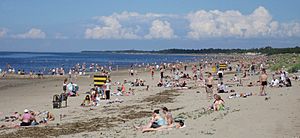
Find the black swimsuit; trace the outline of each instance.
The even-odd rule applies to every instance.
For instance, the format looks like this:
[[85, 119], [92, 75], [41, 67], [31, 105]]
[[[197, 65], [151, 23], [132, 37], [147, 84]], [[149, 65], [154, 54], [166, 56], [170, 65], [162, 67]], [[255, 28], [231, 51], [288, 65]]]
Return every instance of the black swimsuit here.
[[262, 86], [267, 85], [267, 81], [262, 81], [261, 85], [264, 85]]
[[207, 83], [207, 87], [211, 88], [212, 86], [213, 85], [208, 85]]

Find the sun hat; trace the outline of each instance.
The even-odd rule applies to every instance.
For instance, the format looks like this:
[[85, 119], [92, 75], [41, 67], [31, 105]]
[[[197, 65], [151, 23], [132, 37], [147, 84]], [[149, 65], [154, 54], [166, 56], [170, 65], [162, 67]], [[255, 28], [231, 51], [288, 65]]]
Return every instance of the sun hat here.
[[30, 110], [26, 109], [25, 108], [24, 113], [28, 113], [29, 111]]

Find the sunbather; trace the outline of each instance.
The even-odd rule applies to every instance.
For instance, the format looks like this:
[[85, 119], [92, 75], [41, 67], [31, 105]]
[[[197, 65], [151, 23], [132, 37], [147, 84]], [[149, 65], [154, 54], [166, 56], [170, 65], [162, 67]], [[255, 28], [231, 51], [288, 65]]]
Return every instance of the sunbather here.
[[139, 130], [145, 131], [150, 128], [157, 128], [161, 127], [165, 125], [165, 120], [161, 117], [159, 113], [159, 109], [157, 109], [153, 111], [151, 120], [150, 121], [146, 126], [136, 127], [135, 128]]
[[166, 130], [177, 128], [175, 129], [177, 129], [186, 127], [185, 126], [184, 121], [182, 120], [175, 120], [173, 124], [168, 126], [164, 126], [157, 128], [151, 128], [145, 129], [141, 132], [159, 131]]
[[32, 121], [33, 121], [33, 117], [34, 118], [31, 114], [27, 108], [26, 110], [25, 108], [24, 113], [20, 118], [20, 121], [22, 121], [20, 125], [21, 126], [30, 126]]
[[167, 107], [163, 107], [162, 110], [165, 116], [165, 119], [166, 123], [168, 126], [173, 125], [173, 118], [171, 113], [168, 109]]

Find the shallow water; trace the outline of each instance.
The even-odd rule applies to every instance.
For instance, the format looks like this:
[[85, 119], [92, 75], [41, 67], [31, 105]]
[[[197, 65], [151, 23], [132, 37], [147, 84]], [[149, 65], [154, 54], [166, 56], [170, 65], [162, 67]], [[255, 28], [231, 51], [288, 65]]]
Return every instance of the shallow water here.
[[34, 71], [36, 72], [41, 71], [47, 71], [53, 68], [62, 67], [66, 70], [68, 70], [72, 67], [78, 63], [83, 64], [81, 63], [86, 63], [88, 66], [92, 63], [108, 66], [108, 65], [112, 65], [114, 67], [118, 66], [120, 68], [126, 68], [132, 65], [147, 64], [154, 64], [176, 62], [189, 62], [196, 61], [196, 59], [203, 58], [202, 56], [177, 55], [170, 55], [136, 54], [129, 54], [107, 53], [101, 53], [97, 54], [93, 53], [92, 54], [76, 53], [41, 53], [19, 52], [0, 52], [0, 67], [2, 70], [7, 68], [7, 64], [11, 65], [16, 70], [20, 69], [21, 70], [25, 69], [25, 72]]

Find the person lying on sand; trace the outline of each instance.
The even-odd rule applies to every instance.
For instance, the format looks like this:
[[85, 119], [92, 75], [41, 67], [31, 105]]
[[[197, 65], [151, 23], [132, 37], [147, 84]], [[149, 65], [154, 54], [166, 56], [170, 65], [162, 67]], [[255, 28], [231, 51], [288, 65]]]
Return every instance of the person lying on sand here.
[[228, 82], [239, 82], [240, 80], [237, 75], [236, 73], [234, 76], [234, 77], [227, 81]]
[[54, 121], [55, 119], [54, 115], [50, 112], [48, 110], [47, 115], [46, 117], [48, 121]]
[[153, 111], [151, 120], [150, 121], [146, 126], [137, 127], [135, 126], [136, 129], [139, 130], [143, 131], [148, 129], [151, 128], [157, 128], [161, 127], [165, 125], [165, 120], [161, 117], [159, 113], [159, 109], [157, 109]]
[[[22, 114], [17, 113], [19, 112], [14, 112], [14, 114], [8, 117], [9, 116], [5, 116], [5, 117], [4, 121], [7, 122], [13, 122], [19, 119], [21, 115]], [[1, 112], [0, 114], [1, 116]], [[1, 119], [1, 121], [2, 121], [2, 120]]]
[[113, 92], [112, 95], [117, 96], [123, 96], [122, 87], [118, 87], [116, 92]]
[[157, 128], [151, 128], [145, 129], [141, 132], [145, 133], [144, 132], [159, 131], [173, 129], [175, 128], [176, 129], [184, 128], [185, 126], [185, 124], [183, 120], [175, 120], [173, 124], [172, 125], [164, 126]]
[[48, 111], [47, 111], [43, 113], [42, 114], [46, 113], [46, 117], [45, 117], [38, 123], [43, 124], [47, 124], [48, 121], [54, 121], [55, 119], [54, 115], [50, 112]]

